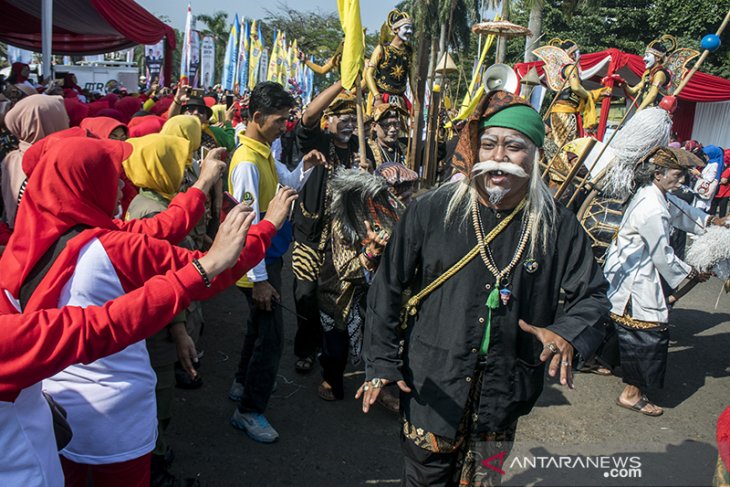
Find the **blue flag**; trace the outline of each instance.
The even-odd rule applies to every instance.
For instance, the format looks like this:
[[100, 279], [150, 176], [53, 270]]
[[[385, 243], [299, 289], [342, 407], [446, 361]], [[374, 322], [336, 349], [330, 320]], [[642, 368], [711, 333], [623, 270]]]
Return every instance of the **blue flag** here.
[[240, 29], [240, 22], [236, 13], [230, 32], [225, 54], [224, 59], [222, 78], [221, 82], [223, 90], [233, 90], [235, 81], [235, 74], [238, 55], [238, 40]]

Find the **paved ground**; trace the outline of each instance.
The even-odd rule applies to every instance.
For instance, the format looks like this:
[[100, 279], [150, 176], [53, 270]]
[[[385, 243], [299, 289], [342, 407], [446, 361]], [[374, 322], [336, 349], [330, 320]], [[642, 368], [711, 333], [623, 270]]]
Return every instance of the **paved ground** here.
[[[721, 283], [716, 278], [688, 294], [671, 315], [671, 344], [666, 387], [650, 396], [667, 411], [661, 418], [651, 418], [616, 407], [613, 402], [622, 389], [619, 378], [580, 374], [573, 392], [549, 383], [531, 415], [520, 420], [515, 447], [503, 465], [505, 485], [623, 485], [690, 486], [710, 485], [717, 456], [713, 432], [718, 414], [730, 403], [730, 296], [722, 295], [718, 309], [714, 308]], [[319, 372], [304, 377], [295, 373], [292, 346], [296, 319], [285, 312], [286, 349], [280, 370], [279, 387], [271, 401], [267, 416], [282, 436], [275, 445], [259, 445], [227, 424], [235, 405], [225, 397], [238, 360], [247, 308], [238, 291], [230, 290], [206, 304], [207, 327], [201, 345], [206, 351], [201, 372], [206, 383], [201, 390], [179, 392], [169, 438], [178, 456], [172, 471], [183, 476], [199, 475], [205, 486], [323, 486], [398, 485], [401, 471], [397, 416], [379, 407], [364, 416], [353, 396], [362, 379], [359, 370], [351, 367], [346, 400], [335, 403], [325, 403], [316, 394]], [[286, 265], [284, 303], [293, 310], [290, 270]]]

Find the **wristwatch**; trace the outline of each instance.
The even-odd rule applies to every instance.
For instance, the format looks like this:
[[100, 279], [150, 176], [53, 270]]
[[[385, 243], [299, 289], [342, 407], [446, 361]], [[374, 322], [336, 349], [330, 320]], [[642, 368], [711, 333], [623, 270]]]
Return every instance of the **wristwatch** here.
[[370, 380], [371, 387], [374, 388], [381, 388], [385, 385], [384, 380], [385, 379], [378, 378], [374, 378]]

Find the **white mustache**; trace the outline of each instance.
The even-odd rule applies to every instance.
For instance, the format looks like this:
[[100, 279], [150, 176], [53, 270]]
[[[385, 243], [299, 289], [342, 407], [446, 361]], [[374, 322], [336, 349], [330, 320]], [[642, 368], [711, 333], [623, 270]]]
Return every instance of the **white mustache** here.
[[528, 178], [529, 176], [523, 168], [513, 163], [507, 162], [484, 161], [474, 164], [471, 174], [478, 175], [491, 172], [499, 172], [509, 174], [519, 178]]

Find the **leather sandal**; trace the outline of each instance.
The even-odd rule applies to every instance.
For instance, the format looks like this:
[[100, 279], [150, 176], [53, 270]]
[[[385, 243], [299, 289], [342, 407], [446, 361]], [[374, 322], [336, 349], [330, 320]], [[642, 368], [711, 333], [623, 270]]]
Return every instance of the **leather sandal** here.
[[633, 411], [638, 412], [645, 415], [652, 417], [657, 417], [663, 414], [662, 408], [657, 411], [643, 410], [648, 405], [659, 407], [654, 404], [650, 402], [646, 396], [642, 395], [638, 401], [632, 405], [627, 405], [621, 402], [619, 397], [616, 400], [616, 404], [621, 407]]
[[314, 363], [314, 356], [309, 356], [302, 359], [297, 360], [295, 364], [295, 368], [298, 373], [305, 374], [309, 373], [313, 369]]

